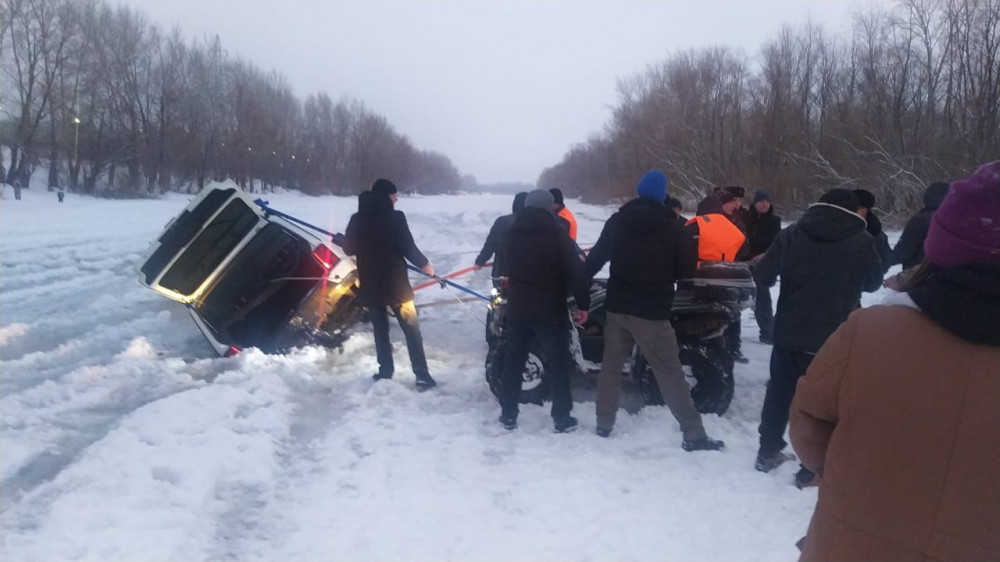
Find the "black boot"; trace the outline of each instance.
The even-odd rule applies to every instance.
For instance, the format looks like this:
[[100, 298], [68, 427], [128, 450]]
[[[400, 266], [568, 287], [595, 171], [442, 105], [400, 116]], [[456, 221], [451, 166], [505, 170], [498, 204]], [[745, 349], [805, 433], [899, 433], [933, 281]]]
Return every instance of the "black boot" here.
[[437, 386], [436, 381], [428, 374], [422, 374], [420, 375], [416, 375], [416, 388], [420, 391], [424, 391]]
[[780, 451], [769, 451], [759, 450], [755, 465], [755, 469], [759, 471], [767, 473], [776, 468], [785, 462], [797, 458], [793, 455], [787, 454]]
[[809, 487], [818, 486], [818, 480], [813, 472], [803, 466], [800, 465], [800, 469], [795, 476], [795, 484], [797, 488], [802, 489]]
[[501, 414], [498, 420], [504, 428], [509, 431], [515, 430], [517, 427], [517, 417], [514, 415], [509, 415]]
[[567, 433], [576, 430], [578, 426], [578, 421], [575, 417], [567, 415], [554, 418], [554, 427], [556, 432], [561, 433]]
[[684, 440], [682, 443], [682, 449], [689, 452], [696, 451], [711, 451], [724, 449], [725, 445], [723, 441], [714, 439], [707, 437], [703, 437], [703, 438], [691, 440]]

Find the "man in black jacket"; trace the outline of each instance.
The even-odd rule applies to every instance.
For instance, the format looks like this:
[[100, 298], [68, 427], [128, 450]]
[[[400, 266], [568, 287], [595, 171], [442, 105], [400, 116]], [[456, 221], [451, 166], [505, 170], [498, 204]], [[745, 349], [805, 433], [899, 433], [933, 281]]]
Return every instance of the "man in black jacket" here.
[[502, 378], [500, 401], [502, 411], [499, 422], [508, 430], [516, 429], [523, 372], [532, 342], [538, 342], [552, 390], [551, 413], [557, 433], [576, 430], [577, 420], [571, 415], [572, 401], [569, 378], [570, 360], [570, 330], [567, 297], [571, 290], [579, 310], [574, 320], [581, 324], [586, 321], [590, 300], [588, 281], [567, 230], [555, 221], [553, 196], [546, 190], [536, 189], [527, 195], [524, 209], [515, 219], [508, 232], [505, 248], [508, 273], [506, 328], [508, 354]]
[[890, 268], [891, 250], [889, 245], [887, 236], [883, 230], [882, 224], [874, 209], [876, 204], [875, 199], [875, 195], [870, 191], [862, 189], [853, 190], [859, 201], [858, 214], [862, 216], [866, 221], [866, 230], [873, 237], [876, 247], [878, 253], [883, 266], [883, 274]]
[[[811, 206], [797, 223], [781, 231], [756, 265], [755, 275], [758, 285], [772, 287], [780, 275], [781, 283], [774, 326], [774, 345], [770, 361], [770, 374], [759, 426], [760, 446], [755, 467], [762, 472], [768, 472], [792, 457], [782, 452], [787, 443], [783, 438], [797, 381], [806, 371], [816, 353], [826, 340], [857, 306], [862, 292], [873, 292], [881, 287], [882, 267], [871, 235], [867, 233], [865, 220], [856, 213], [859, 203], [855, 194], [845, 189], [833, 189], [822, 196], [819, 202]], [[812, 473], [803, 467], [796, 477], [797, 484], [808, 485], [813, 479]]]
[[904, 270], [909, 269], [921, 263], [924, 258], [923, 245], [929, 229], [932, 217], [944, 199], [949, 189], [949, 184], [942, 182], [931, 183], [926, 190], [923, 197], [924, 208], [908, 221], [901, 236], [892, 252], [889, 265], [902, 264]]
[[597, 393], [597, 434], [603, 437], [609, 437], [615, 422], [620, 398], [622, 370], [625, 361], [636, 344], [649, 362], [665, 402], [679, 424], [683, 435], [682, 448], [688, 451], [722, 449], [724, 444], [707, 436], [699, 413], [695, 409], [679, 358], [679, 347], [670, 319], [675, 279], [693, 277], [697, 259], [695, 248], [688, 234], [676, 224], [676, 214], [664, 204], [667, 180], [662, 172], [653, 169], [639, 181], [636, 188], [638, 197], [620, 208], [606, 223], [598, 240], [587, 258], [587, 275], [592, 278], [610, 260], [611, 264], [606, 296], [607, 318], [604, 329], [604, 352]]
[[[769, 195], [765, 190], [757, 190], [753, 198], [753, 203], [747, 212], [747, 252], [751, 260], [765, 253], [781, 230], [781, 218], [775, 214]], [[759, 338], [762, 343], [773, 344], [773, 326], [774, 318], [770, 288], [758, 285], [756, 289], [755, 307], [754, 311], [756, 320], [759, 327]]]
[[495, 285], [499, 282], [498, 278], [506, 275], [506, 265], [503, 250], [507, 232], [517, 215], [523, 209], [527, 192], [520, 192], [515, 195], [512, 207], [512, 213], [498, 217], [492, 226], [482, 249], [474, 262], [478, 270], [484, 267], [491, 257], [494, 257], [492, 271], [492, 275]]
[[371, 191], [359, 194], [359, 212], [351, 217], [345, 233], [343, 248], [347, 254], [356, 256], [360, 287], [360, 300], [367, 307], [373, 328], [379, 371], [372, 377], [376, 380], [393, 378], [394, 366], [389, 330], [387, 307], [393, 311], [404, 334], [418, 389], [425, 390], [437, 385], [428, 370], [419, 323], [414, 303], [414, 294], [407, 275], [406, 259], [418, 267], [427, 275], [434, 276], [434, 268], [416, 246], [403, 213], [393, 209], [397, 191], [396, 187], [390, 180], [378, 179], [373, 185]]

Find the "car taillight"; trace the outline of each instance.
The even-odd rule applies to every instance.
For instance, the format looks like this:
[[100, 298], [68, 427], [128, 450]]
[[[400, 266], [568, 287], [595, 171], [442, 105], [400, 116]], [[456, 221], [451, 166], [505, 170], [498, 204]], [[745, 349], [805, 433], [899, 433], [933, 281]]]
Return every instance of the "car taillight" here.
[[313, 251], [313, 256], [325, 270], [330, 270], [339, 263], [340, 259], [330, 248], [324, 245], [321, 245]]
[[226, 352], [225, 351], [224, 357], [232, 357], [240, 353], [241, 349], [235, 346], [230, 346]]

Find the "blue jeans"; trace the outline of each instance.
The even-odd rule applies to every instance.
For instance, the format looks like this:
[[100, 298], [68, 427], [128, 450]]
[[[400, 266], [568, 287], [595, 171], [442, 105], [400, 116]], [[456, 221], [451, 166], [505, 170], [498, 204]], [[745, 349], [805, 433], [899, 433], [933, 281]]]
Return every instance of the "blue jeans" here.
[[[422, 337], [414, 301], [410, 300], [398, 306], [390, 307], [395, 315], [404, 334], [414, 374], [418, 376], [424, 376], [429, 374], [424, 350]], [[372, 324], [380, 376], [391, 377], [394, 373], [394, 363], [391, 342], [389, 336], [389, 328], [388, 315], [385, 306], [370, 306], [369, 311], [369, 318]]]

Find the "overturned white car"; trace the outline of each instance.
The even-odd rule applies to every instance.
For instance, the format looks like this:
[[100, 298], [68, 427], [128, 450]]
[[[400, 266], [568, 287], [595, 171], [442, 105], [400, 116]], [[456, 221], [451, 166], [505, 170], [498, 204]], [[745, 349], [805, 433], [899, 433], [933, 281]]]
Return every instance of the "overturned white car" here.
[[215, 350], [221, 355], [230, 355], [248, 347], [256, 347], [266, 352], [279, 352], [295, 346], [314, 344], [336, 347], [346, 338], [345, 332], [361, 318], [363, 311], [356, 300], [358, 285], [355, 261], [327, 238], [310, 231], [256, 203], [232, 182], [207, 185], [177, 218], [172, 220], [151, 247], [138, 269], [139, 282], [168, 298], [186, 304], [195, 322]]

